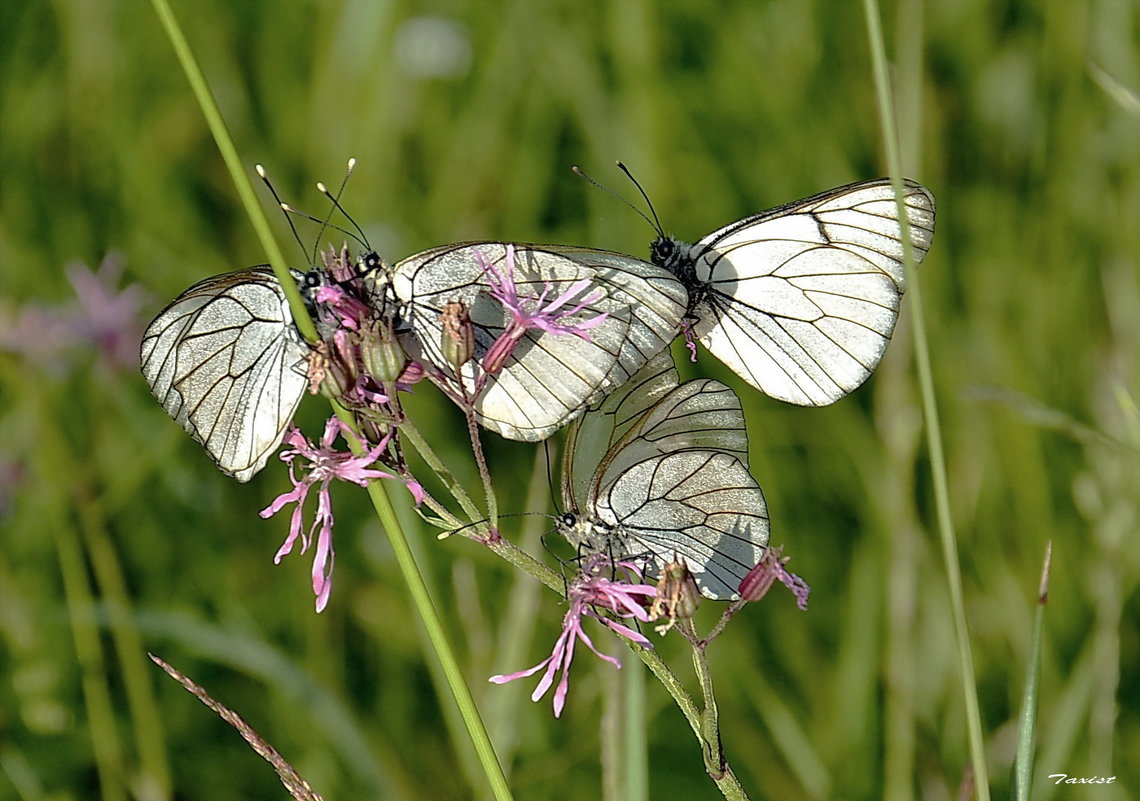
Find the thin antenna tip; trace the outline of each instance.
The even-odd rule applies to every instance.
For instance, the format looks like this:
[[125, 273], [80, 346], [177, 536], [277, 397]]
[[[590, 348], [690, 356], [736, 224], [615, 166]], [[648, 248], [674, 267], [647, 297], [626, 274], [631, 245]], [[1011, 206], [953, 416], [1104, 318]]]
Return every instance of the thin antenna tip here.
[[256, 164], [255, 169], [259, 176], [264, 179], [267, 175], [265, 168], [260, 164]]
[[319, 192], [323, 194], [328, 194], [328, 190], [326, 186], [323, 182], [316, 182], [316, 186]]
[[348, 171], [354, 169], [356, 162], [355, 156], [348, 159]]

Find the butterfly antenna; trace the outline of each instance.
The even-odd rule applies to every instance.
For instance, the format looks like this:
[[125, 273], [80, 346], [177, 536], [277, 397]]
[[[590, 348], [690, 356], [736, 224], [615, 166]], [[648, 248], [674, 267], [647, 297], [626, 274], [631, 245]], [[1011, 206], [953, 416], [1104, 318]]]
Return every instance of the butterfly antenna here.
[[346, 173], [335, 195], [330, 194], [326, 186], [322, 183], [317, 184], [318, 191], [328, 197], [332, 204], [328, 218], [330, 220], [333, 210], [339, 211], [351, 224], [359, 236], [352, 237], [367, 249], [371, 249], [367, 242], [367, 236], [361, 227], [351, 215], [341, 205], [340, 200], [356, 162], [355, 158], [349, 158]]
[[[632, 204], [629, 200], [608, 187], [602, 184], [586, 174], [582, 169], [575, 165], [571, 167], [572, 172], [583, 178], [597, 188], [607, 193], [629, 207], [649, 224], [660, 232], [660, 223], [655, 224], [653, 219], [648, 216], [641, 210]], [[641, 187], [634, 181], [640, 190]], [[652, 204], [649, 205], [652, 212]], [[622, 166], [620, 161], [618, 166]], [[643, 196], [646, 194], [642, 191]]]
[[[632, 182], [645, 200], [650, 211], [653, 217], [651, 224], [656, 230], [659, 236], [665, 237], [664, 231], [654, 207], [647, 193], [642, 186], [629, 169], [623, 162], [617, 160], [616, 165]], [[642, 216], [648, 221], [650, 220], [642, 213]]]
[[304, 254], [307, 250], [302, 241], [289, 213], [290, 209], [281, 199], [268, 177], [267, 172], [261, 164], [256, 164], [255, 168], [259, 176], [270, 192], [278, 206], [285, 213], [284, 215], [295, 239]]
[[[441, 534], [437, 535], [437, 539], [446, 539], [472, 528], [489, 523], [489, 519], [484, 518], [450, 529], [445, 530]], [[550, 517], [550, 515], [540, 512], [519, 512], [517, 513], [507, 513], [499, 515], [499, 519], [526, 516], [537, 516]]]
[[561, 514], [563, 510], [560, 508], [561, 504], [561, 495], [557, 490], [555, 486], [553, 467], [554, 456], [549, 439], [543, 441], [543, 448], [545, 456], [548, 487], [549, 492], [554, 504], [557, 514]]

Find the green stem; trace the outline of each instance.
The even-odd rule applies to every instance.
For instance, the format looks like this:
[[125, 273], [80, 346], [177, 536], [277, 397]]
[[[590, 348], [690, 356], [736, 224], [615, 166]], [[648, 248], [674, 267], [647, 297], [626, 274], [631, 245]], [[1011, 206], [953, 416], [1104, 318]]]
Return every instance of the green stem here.
[[[429, 637], [495, 797], [501, 801], [512, 798], [510, 790], [446, 636], [442, 624], [383, 485], [373, 481], [368, 487], [370, 497], [395, 553], [400, 568]], [[275, 241], [210, 90], [166, 0], [151, 0], [186, 74], [252, 223], [289, 301], [298, 328], [310, 341], [317, 338], [315, 328]], [[346, 410], [333, 403], [337, 415], [356, 431], [355, 422]], [[353, 450], [359, 453], [359, 443], [352, 443]]]
[[1012, 796], [1017, 801], [1029, 801], [1032, 785], [1033, 763], [1033, 746], [1035, 733], [1041, 663], [1042, 659], [1044, 622], [1048, 591], [1052, 546], [1050, 541], [1046, 546], [1041, 578], [1039, 586], [1030, 645], [1030, 657], [1027, 664], [1021, 708], [1019, 715], [1018, 742], [1014, 766]]
[[[99, 797], [106, 801], [127, 801], [128, 795], [124, 782], [125, 756], [119, 737], [113, 698], [108, 679], [110, 672], [99, 632], [99, 624], [96, 618], [96, 601], [93, 595], [80, 536], [76, 525], [68, 518], [63, 505], [48, 503], [45, 507], [46, 527], [52, 532], [59, 561], [67, 614], [81, 676], [83, 696], [91, 742], [92, 759], [98, 779]], [[38, 426], [41, 480], [44, 486], [74, 472], [70, 470], [74, 449], [66, 442], [56, 421], [41, 419]], [[58, 406], [39, 400], [38, 408], [46, 410]]]
[[506, 778], [497, 760], [487, 732], [445, 633], [444, 628], [393, 508], [385, 487], [381, 482], [372, 481], [367, 488], [380, 521], [385, 531], [435, 652], [495, 797], [501, 801], [513, 798]]
[[719, 728], [719, 715], [712, 684], [712, 677], [703, 648], [693, 645], [692, 656], [694, 667], [701, 689], [704, 705], [701, 717], [702, 750], [707, 773], [715, 779], [724, 775], [726, 763], [721, 744]]
[[622, 696], [624, 703], [621, 712], [621, 723], [623, 730], [621, 741], [621, 752], [623, 756], [622, 775], [624, 782], [624, 792], [621, 797], [627, 801], [649, 801], [648, 780], [649, 776], [648, 761], [647, 724], [645, 707], [646, 687], [644, 671], [635, 663], [624, 666], [622, 673]]
[[[469, 435], [474, 455], [484, 491], [485, 500], [487, 505], [489, 521], [492, 528], [497, 530], [498, 524], [498, 518], [497, 501], [481, 441], [478, 424], [475, 419], [473, 402], [465, 403], [464, 412]], [[459, 378], [460, 383], [462, 387], [462, 378]]]
[[400, 425], [400, 439], [410, 442], [419, 455], [460, 505], [468, 517], [468, 522], [473, 522], [481, 518], [481, 513], [470, 497], [437, 455], [415, 426], [407, 422]]
[[947, 473], [938, 410], [935, 395], [920, 285], [915, 267], [909, 232], [909, 221], [903, 202], [902, 161], [877, 0], [863, 0], [871, 52], [873, 72], [889, 171], [892, 177], [898, 208], [904, 254], [904, 263], [912, 313], [912, 328], [917, 369], [925, 421], [937, 521], [945, 566], [956, 638], [973, 771], [979, 801], [990, 801], [989, 783], [984, 751], [984, 739], [961, 579], [960, 564], [950, 507]]
[[108, 534], [99, 499], [81, 496], [76, 502], [83, 539], [107, 614], [107, 624], [117, 653], [139, 759], [141, 779], [145, 785], [138, 793], [142, 798], [170, 798], [172, 781], [167, 759], [166, 744], [161, 713], [154, 692], [144, 656], [146, 652], [133, 614], [119, 556]]
[[[698, 739], [702, 744], [702, 753], [704, 753], [704, 721], [692, 698], [656, 652], [627, 641], [628, 646], [654, 674], [673, 698], [678, 707], [685, 716]], [[729, 764], [723, 761], [721, 776], [711, 776], [724, 797], [730, 801], [748, 801], [748, 796]]]
[[317, 341], [318, 335], [296, 284], [291, 275], [256, 196], [253, 186], [245, 172], [235, 146], [216, 102], [173, 13], [166, 0], [152, 0], [152, 4], [169, 38], [203, 113], [259, 241], [288, 300], [296, 324], [302, 335], [311, 342]]

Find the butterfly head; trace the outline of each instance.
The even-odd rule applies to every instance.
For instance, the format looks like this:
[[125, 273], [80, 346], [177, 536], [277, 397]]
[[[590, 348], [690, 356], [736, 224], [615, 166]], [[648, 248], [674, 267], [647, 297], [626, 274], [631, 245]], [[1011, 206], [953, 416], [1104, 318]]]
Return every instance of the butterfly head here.
[[359, 277], [364, 278], [375, 278], [382, 272], [386, 272], [388, 267], [380, 256], [374, 251], [368, 250], [362, 253], [356, 264], [356, 271]]
[[654, 239], [650, 245], [650, 259], [653, 264], [670, 272], [688, 286], [688, 276], [693, 276], [692, 246], [664, 233]]
[[322, 287], [329, 284], [330, 280], [327, 272], [323, 269], [315, 268], [304, 273], [298, 282], [302, 296], [307, 306], [311, 309], [315, 308], [317, 291]]

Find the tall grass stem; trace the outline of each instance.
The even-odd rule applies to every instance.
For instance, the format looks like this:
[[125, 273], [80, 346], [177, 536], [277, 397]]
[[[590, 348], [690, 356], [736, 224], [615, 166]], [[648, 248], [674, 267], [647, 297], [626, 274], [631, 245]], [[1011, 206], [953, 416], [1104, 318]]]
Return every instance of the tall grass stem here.
[[989, 782], [984, 753], [984, 741], [973, 661], [965, 610], [958, 551], [950, 507], [947, 473], [940, 422], [934, 388], [921, 291], [910, 241], [909, 222], [903, 200], [903, 168], [897, 123], [877, 0], [863, 0], [870, 47], [872, 66], [887, 162], [897, 200], [912, 321], [913, 342], [926, 430], [937, 522], [945, 566], [957, 647], [972, 764], [979, 801], [989, 801]]

